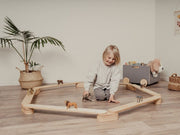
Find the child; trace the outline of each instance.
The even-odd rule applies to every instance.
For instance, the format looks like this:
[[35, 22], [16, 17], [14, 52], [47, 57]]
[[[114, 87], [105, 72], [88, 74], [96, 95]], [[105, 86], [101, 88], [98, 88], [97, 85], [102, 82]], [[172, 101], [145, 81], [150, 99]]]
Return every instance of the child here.
[[114, 45], [109, 45], [105, 50], [103, 53], [103, 58], [97, 66], [95, 66], [93, 71], [89, 73], [87, 80], [88, 81], [84, 83], [85, 90], [83, 94], [83, 97], [87, 96], [89, 93], [90, 86], [93, 84], [94, 93], [96, 100], [102, 101], [104, 100], [108, 100], [109, 102], [118, 103], [120, 102], [114, 99], [114, 95], [117, 90], [118, 90], [120, 78], [120, 69], [118, 65], [120, 62], [120, 56], [118, 47]]

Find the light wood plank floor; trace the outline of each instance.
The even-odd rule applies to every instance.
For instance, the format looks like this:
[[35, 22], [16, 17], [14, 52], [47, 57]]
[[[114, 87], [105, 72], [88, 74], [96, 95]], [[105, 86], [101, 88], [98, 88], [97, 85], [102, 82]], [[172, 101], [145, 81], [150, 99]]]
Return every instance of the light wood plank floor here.
[[[79, 114], [65, 113], [54, 112], [46, 111], [35, 111], [35, 113], [31, 115], [26, 115], [21, 112], [21, 102], [25, 95], [26, 95], [26, 91], [21, 89], [19, 86], [6, 86], [0, 87], [0, 135], [73, 135], [86, 135], [90, 134], [105, 135], [180, 135], [180, 91], [171, 91], [167, 89], [168, 82], [162, 81], [158, 83], [147, 87], [150, 89], [161, 94], [162, 95], [163, 103], [159, 105], [150, 104], [134, 109], [121, 113], [119, 113], [119, 120], [115, 121], [101, 123], [97, 121], [96, 116]], [[73, 102], [77, 102], [78, 107], [93, 108], [106, 109], [118, 106], [115, 104], [104, 102], [82, 102], [81, 98], [83, 90], [82, 88], [76, 88], [71, 86], [55, 89], [47, 89], [43, 91], [34, 99], [34, 103], [49, 105], [65, 105], [65, 100], [69, 100]], [[136, 101], [136, 96], [141, 94], [144, 98], [149, 96], [145, 94], [140, 92], [134, 92], [127, 90], [122, 86], [118, 90], [116, 97], [120, 102], [119, 106], [130, 102]]]

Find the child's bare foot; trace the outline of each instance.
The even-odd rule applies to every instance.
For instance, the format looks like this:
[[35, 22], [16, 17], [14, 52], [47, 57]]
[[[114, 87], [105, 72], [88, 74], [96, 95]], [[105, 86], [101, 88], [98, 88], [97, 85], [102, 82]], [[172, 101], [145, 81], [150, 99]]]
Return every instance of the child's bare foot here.
[[120, 103], [120, 102], [114, 99], [114, 95], [111, 94], [108, 102], [111, 103]]
[[110, 100], [107, 102], [112, 103], [120, 103], [120, 101], [114, 100]]

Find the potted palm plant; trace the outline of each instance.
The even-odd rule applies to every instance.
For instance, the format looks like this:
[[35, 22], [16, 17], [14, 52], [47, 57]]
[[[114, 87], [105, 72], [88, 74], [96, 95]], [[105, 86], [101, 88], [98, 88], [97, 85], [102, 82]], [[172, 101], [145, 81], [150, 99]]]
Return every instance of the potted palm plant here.
[[[33, 66], [37, 64], [37, 63], [32, 61], [32, 56], [35, 49], [40, 49], [46, 45], [44, 44], [50, 44], [61, 47], [65, 51], [64, 45], [63, 45], [61, 41], [55, 38], [49, 36], [41, 37], [36, 37], [32, 32], [28, 31], [23, 31], [18, 28], [12, 21], [10, 18], [6, 17], [5, 16], [5, 20], [4, 33], [8, 36], [1, 38], [0, 36], [0, 44], [2, 48], [9, 47], [13, 49], [24, 63], [24, 70], [20, 70], [20, 76], [19, 80], [20, 84], [23, 89], [28, 89], [33, 87], [42, 85], [43, 78], [42, 77], [40, 70], [30, 70], [30, 65], [31, 67]], [[18, 47], [14, 44], [18, 42], [21, 43], [17, 45], [22, 45], [22, 50], [18, 50]]]

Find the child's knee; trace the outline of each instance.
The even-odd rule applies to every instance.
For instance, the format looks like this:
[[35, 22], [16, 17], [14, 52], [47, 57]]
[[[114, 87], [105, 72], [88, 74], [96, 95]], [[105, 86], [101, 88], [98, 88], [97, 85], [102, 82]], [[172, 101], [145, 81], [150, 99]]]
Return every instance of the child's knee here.
[[105, 95], [96, 95], [95, 94], [96, 100], [103, 101], [106, 99]]
[[94, 93], [96, 100], [101, 100], [99, 101], [105, 100], [105, 94], [103, 90], [99, 88], [98, 88], [94, 90]]

